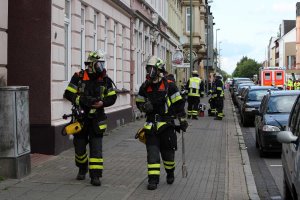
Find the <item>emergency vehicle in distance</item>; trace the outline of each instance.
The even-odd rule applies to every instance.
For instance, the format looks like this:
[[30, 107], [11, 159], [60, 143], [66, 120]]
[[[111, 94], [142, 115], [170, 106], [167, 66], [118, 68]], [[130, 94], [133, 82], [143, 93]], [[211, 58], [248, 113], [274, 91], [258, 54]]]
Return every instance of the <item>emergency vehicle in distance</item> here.
[[286, 81], [285, 79], [286, 75], [286, 68], [284, 67], [261, 67], [259, 71], [259, 84], [262, 86], [275, 86], [283, 89], [285, 85]]

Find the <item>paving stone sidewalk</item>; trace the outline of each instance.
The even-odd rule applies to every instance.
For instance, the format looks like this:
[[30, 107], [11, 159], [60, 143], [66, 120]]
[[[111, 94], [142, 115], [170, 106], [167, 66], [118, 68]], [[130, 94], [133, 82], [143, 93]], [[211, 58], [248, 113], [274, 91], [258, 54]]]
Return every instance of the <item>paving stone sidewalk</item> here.
[[[31, 174], [22, 179], [8, 179], [0, 182], [0, 200], [7, 200], [32, 200], [36, 199], [49, 200], [81, 200], [85, 199], [128, 200], [160, 200], [181, 200], [224, 199], [228, 200], [237, 199], [259, 199], [253, 178], [247, 153], [235, 114], [233, 105], [227, 91], [224, 108], [225, 118], [221, 121], [215, 120], [206, 113], [204, 117], [199, 117], [199, 120], [189, 120], [190, 126], [184, 136], [186, 145], [186, 163], [188, 171], [188, 178], [182, 178], [181, 168], [182, 164], [181, 134], [178, 134], [178, 149], [176, 153], [176, 160], [175, 181], [173, 185], [168, 185], [165, 180], [166, 174], [162, 167], [160, 182], [156, 191], [147, 191], [147, 173], [146, 150], [143, 144], [134, 139], [135, 132], [145, 123], [143, 118], [115, 129], [104, 137], [104, 169], [101, 187], [90, 186], [89, 179], [82, 181], [74, 180], [77, 172], [74, 162], [74, 152], [73, 148], [66, 151], [57, 156], [48, 156], [44, 159], [32, 159], [33, 166]], [[207, 103], [207, 97], [200, 101]]]

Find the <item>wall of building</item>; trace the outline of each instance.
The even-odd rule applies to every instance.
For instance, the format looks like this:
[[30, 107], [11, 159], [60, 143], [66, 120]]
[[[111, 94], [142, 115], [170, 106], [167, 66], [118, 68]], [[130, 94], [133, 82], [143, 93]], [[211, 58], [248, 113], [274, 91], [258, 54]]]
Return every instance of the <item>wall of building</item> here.
[[[296, 27], [289, 32], [287, 33], [278, 40], [279, 46], [279, 66], [286, 66], [287, 60], [286, 60], [287, 58], [286, 57], [291, 54], [291, 51], [294, 51], [294, 55], [296, 55], [296, 46], [295, 42], [296, 38]], [[288, 43], [294, 43], [294, 45], [293, 47], [287, 46], [285, 45]], [[289, 47], [289, 49], [285, 48], [288, 47]], [[288, 54], [286, 53], [289, 52]]]

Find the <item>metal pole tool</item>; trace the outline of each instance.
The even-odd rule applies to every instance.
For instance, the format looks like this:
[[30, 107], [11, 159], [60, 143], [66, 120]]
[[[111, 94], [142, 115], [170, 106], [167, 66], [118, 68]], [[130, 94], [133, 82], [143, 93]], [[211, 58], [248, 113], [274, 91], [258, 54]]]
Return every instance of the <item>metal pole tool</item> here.
[[185, 161], [185, 148], [184, 133], [186, 132], [182, 131], [182, 176], [183, 178], [187, 178], [188, 173], [187, 168]]

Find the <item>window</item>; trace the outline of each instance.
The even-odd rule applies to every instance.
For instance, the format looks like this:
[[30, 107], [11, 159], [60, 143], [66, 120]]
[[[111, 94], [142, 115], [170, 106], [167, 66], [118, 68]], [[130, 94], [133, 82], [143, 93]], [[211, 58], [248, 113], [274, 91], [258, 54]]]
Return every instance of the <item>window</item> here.
[[108, 23], [109, 19], [106, 17], [105, 17], [104, 32], [104, 50], [107, 54], [108, 37]]
[[121, 69], [120, 69], [122, 74], [121, 77], [121, 85], [123, 89], [124, 87], [124, 45], [126, 33], [125, 27], [122, 26], [122, 30], [121, 43], [121, 53], [120, 57], [121, 55], [120, 61], [121, 59]]
[[81, 31], [80, 35], [81, 43], [80, 47], [81, 49], [81, 68], [84, 69], [85, 67], [84, 68], [85, 52], [85, 9], [83, 6], [81, 9]]
[[190, 7], [186, 7], [186, 32], [190, 32]]
[[282, 80], [282, 72], [276, 72], [276, 80]]
[[116, 57], [117, 53], [116, 55], [117, 47], [116, 41], [117, 39], [117, 23], [114, 22], [113, 43], [113, 80], [116, 84], [117, 80], [116, 81], [117, 77], [117, 55]]
[[98, 39], [97, 34], [97, 19], [98, 15], [95, 11], [93, 25], [93, 38], [94, 42], [93, 40], [94, 46], [94, 50], [97, 50], [98, 49], [97, 42], [97, 37]]
[[71, 74], [71, 18], [70, 13], [71, 9], [70, 0], [66, 0], [65, 3], [65, 10], [64, 29], [65, 37], [64, 50], [65, 60], [64, 64], [65, 72], [65, 79], [66, 81], [70, 80]]
[[300, 103], [299, 96], [296, 101], [298, 103], [295, 103], [292, 109], [292, 111], [290, 115], [289, 125], [290, 129], [290, 131], [294, 133], [296, 126], [296, 122], [299, 120], [297, 120], [300, 107]]
[[266, 74], [265, 72], [265, 80], [271, 80], [271, 75], [268, 71]]

